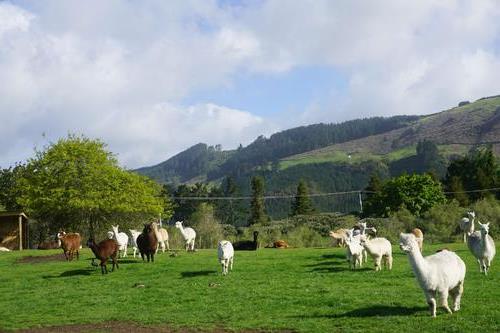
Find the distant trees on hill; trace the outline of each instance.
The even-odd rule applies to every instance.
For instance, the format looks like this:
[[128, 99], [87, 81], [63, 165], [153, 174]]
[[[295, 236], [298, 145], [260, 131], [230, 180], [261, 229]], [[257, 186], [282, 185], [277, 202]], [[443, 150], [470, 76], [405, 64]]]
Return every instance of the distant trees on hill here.
[[260, 135], [255, 141], [246, 147], [241, 147], [222, 164], [208, 173], [208, 179], [216, 179], [228, 175], [239, 177], [251, 171], [258, 166], [262, 166], [285, 157], [320, 148], [337, 143], [340, 143], [367, 136], [385, 132], [405, 126], [409, 123], [418, 119], [418, 116], [397, 116], [388, 118], [378, 117], [348, 121], [338, 124], [318, 124], [299, 127], [287, 130], [274, 134], [269, 138]]

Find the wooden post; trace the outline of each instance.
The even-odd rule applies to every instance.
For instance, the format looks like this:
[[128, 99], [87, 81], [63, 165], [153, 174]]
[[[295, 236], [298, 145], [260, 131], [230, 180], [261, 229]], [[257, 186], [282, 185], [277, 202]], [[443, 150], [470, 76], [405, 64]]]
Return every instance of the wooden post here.
[[23, 248], [23, 239], [22, 222], [22, 216], [21, 213], [18, 217], [19, 233], [19, 250], [22, 250]]

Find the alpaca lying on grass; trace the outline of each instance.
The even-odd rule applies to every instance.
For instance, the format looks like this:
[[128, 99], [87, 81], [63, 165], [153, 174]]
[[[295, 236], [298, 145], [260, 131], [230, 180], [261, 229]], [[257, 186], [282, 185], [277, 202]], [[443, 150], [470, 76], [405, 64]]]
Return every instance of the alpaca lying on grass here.
[[448, 303], [448, 294], [450, 294], [453, 300], [453, 311], [458, 311], [460, 308], [460, 302], [463, 291], [463, 287], [466, 270], [466, 267], [462, 259], [452, 251], [444, 250], [424, 258], [420, 252], [416, 238], [413, 234], [407, 234], [401, 233], [400, 238], [400, 248], [408, 254], [408, 258], [418, 282], [420, 286], [423, 290], [430, 310], [431, 316], [436, 317], [436, 297], [440, 297], [440, 304], [447, 312], [451, 313]]

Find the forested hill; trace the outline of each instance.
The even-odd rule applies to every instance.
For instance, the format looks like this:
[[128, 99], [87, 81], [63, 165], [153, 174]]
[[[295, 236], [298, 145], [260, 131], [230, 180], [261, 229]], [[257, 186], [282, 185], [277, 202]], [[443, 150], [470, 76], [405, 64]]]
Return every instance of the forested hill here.
[[150, 177], [162, 183], [171, 183], [175, 184], [184, 183], [190, 181], [204, 181], [208, 172], [218, 167], [232, 155], [234, 151], [222, 151], [220, 146], [208, 146], [203, 143], [199, 143], [163, 162], [157, 165], [150, 167], [146, 167], [135, 170], [136, 172]]
[[211, 146], [201, 143], [194, 146], [155, 166], [140, 168], [135, 171], [148, 176], [162, 183], [170, 183], [177, 184], [187, 182], [214, 180], [229, 175], [239, 176], [247, 173], [259, 166], [265, 165], [271, 162], [275, 162], [284, 157], [309, 151], [331, 145], [382, 133], [407, 126], [418, 120], [419, 116], [396, 116], [386, 118], [380, 117], [352, 120], [337, 124], [317, 124], [295, 128], [276, 133], [267, 138], [260, 136], [252, 143], [246, 147], [241, 147], [235, 151], [222, 151], [219, 146]]

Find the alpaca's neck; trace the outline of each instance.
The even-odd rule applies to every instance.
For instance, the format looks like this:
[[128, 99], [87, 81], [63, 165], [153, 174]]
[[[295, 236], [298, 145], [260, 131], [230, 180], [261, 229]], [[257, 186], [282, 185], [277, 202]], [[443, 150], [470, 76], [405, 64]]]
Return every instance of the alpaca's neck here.
[[425, 276], [429, 269], [429, 266], [427, 262], [417, 247], [416, 249], [412, 249], [412, 250], [408, 255], [409, 261], [414, 271], [414, 272], [418, 279], [420, 279]]
[[96, 244], [94, 244], [96, 243], [92, 244], [89, 246], [92, 251], [96, 257], [97, 258], [99, 257], [98, 250], [98, 248]]
[[181, 232], [181, 233], [186, 240], [188, 237], [188, 235], [183, 226], [179, 226], [181, 227], [179, 228]]
[[469, 232], [472, 233], [474, 232], [475, 228], [474, 217], [471, 217], [470, 221]]
[[483, 251], [489, 249], [491, 246], [491, 244], [489, 243], [487, 238], [488, 234], [483, 230], [481, 230], [481, 240], [480, 244], [481, 248]]

